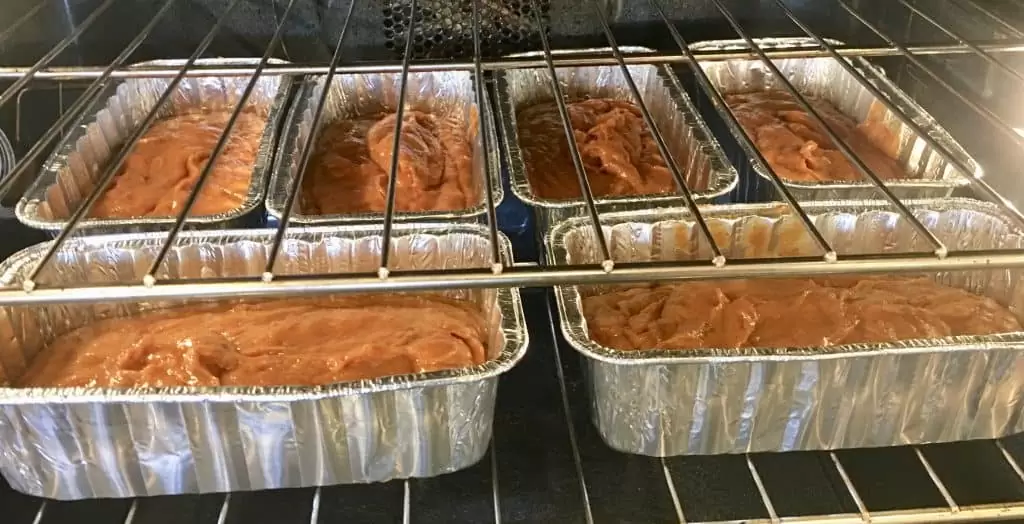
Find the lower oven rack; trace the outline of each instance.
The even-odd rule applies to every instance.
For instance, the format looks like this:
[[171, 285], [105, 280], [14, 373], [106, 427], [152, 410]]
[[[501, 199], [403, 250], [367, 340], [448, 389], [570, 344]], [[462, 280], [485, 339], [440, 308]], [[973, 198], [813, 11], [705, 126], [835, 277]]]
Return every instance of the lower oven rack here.
[[606, 447], [589, 422], [579, 361], [557, 331], [553, 298], [542, 289], [524, 292], [525, 311], [536, 341], [521, 365], [502, 378], [493, 441], [487, 457], [467, 470], [435, 478], [372, 484], [262, 492], [68, 502], [35, 499], [0, 486], [0, 500], [9, 524], [55, 524], [71, 520], [93, 524], [150, 524], [167, 523], [212, 524], [266, 522], [300, 524], [404, 522], [408, 523], [613, 522], [760, 523], [914, 523], [1018, 521], [1024, 518], [1024, 438], [1017, 436], [1000, 440], [925, 446], [827, 452], [804, 452], [706, 457], [651, 458], [616, 453]]

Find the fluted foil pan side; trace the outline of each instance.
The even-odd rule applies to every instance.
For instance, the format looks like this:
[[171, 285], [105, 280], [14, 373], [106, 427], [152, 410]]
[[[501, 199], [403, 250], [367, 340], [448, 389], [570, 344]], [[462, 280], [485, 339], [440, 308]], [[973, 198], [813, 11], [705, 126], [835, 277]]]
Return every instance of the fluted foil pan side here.
[[[699, 200], [709, 200], [727, 193], [736, 186], [738, 178], [736, 170], [728, 161], [720, 146], [667, 66], [643, 65], [629, 65], [629, 71], [660, 132], [663, 136], [694, 197]], [[520, 199], [536, 207], [547, 225], [561, 219], [584, 214], [586, 210], [585, 198], [561, 200], [543, 198], [537, 195], [530, 184], [520, 146], [516, 115], [520, 109], [538, 103], [552, 100], [549, 69], [543, 67], [503, 70], [495, 73], [499, 126], [507, 146], [511, 188]], [[556, 67], [556, 74], [567, 102], [597, 97], [603, 97], [636, 102], [619, 66]], [[601, 212], [652, 206], [683, 206], [687, 202], [679, 193], [595, 198]], [[552, 51], [556, 55], [583, 53], [611, 52], [609, 48]], [[648, 48], [623, 46], [619, 49], [626, 54], [652, 51]], [[543, 51], [510, 55], [514, 57], [544, 57]]]
[[[445, 295], [478, 304], [489, 323], [489, 361], [475, 367], [310, 387], [187, 387], [154, 389], [0, 388], [0, 471], [15, 489], [32, 495], [61, 499], [201, 493], [382, 481], [397, 478], [433, 476], [467, 467], [481, 459], [490, 441], [498, 377], [523, 357], [528, 341], [519, 293], [517, 289], [449, 291]], [[7, 384], [18, 379], [37, 352], [56, 336], [100, 317], [119, 317], [182, 302], [149, 302], [0, 309], [0, 382]], [[259, 278], [275, 234], [268, 230], [188, 231], [170, 254], [161, 277], [208, 278], [249, 276]], [[137, 234], [69, 239], [44, 277], [47, 283], [139, 281], [166, 234]], [[381, 249], [381, 228], [311, 228], [287, 234], [278, 265], [284, 275], [376, 271]], [[489, 266], [489, 234], [481, 225], [433, 225], [419, 227], [395, 226], [391, 260], [393, 269], [433, 269]], [[24, 249], [0, 266], [0, 284], [11, 285], [21, 280], [49, 244]], [[500, 249], [505, 262], [510, 263], [510, 245], [502, 235]]]
[[[113, 155], [153, 108], [172, 78], [130, 78], [111, 88], [98, 98], [92, 109], [96, 116], [91, 122], [72, 129], [68, 141], [44, 163], [41, 174], [16, 206], [17, 218], [27, 226], [56, 233], [68, 225], [68, 218], [89, 195]], [[243, 220], [261, 204], [273, 159], [278, 125], [285, 111], [291, 84], [290, 76], [266, 75], [259, 79], [247, 102], [267, 117], [245, 201], [238, 208], [219, 214], [188, 217], [188, 228], [224, 228], [246, 225]], [[166, 118], [198, 107], [234, 109], [252, 76], [244, 75], [235, 77], [186, 77], [160, 110], [159, 117]], [[78, 231], [95, 234], [151, 232], [171, 229], [177, 217], [106, 218], [84, 218], [79, 222]], [[195, 61], [197, 65], [255, 65], [259, 59], [203, 59]], [[157, 60], [137, 64], [133, 67], [183, 67], [186, 60]], [[274, 59], [271, 63], [280, 64], [285, 62]]]
[[[859, 344], [820, 348], [778, 348], [617, 351], [591, 341], [582, 309], [582, 297], [608, 289], [597, 286], [556, 287], [562, 330], [569, 343], [585, 357], [593, 420], [608, 445], [621, 451], [656, 456], [875, 447], [992, 438], [1024, 431], [1019, 406], [1024, 394], [1024, 333], [905, 341], [889, 344]], [[795, 216], [779, 205], [709, 206], [703, 214], [726, 258], [775, 257], [814, 253], [813, 243]], [[914, 251], [931, 252], [930, 245], [917, 236], [908, 220], [882, 203], [818, 202], [806, 204], [805, 210], [839, 254]], [[604, 215], [604, 230], [613, 260], [625, 262], [711, 258], [689, 212], [680, 210], [671, 213], [648, 211]], [[972, 199], [907, 200], [915, 215], [952, 250], [1024, 248], [1024, 236], [996, 206]], [[1019, 269], [930, 273], [937, 281], [984, 295], [1009, 306], [1021, 318], [1024, 311], [1024, 273]], [[558, 224], [547, 237], [549, 259], [555, 264], [600, 262], [594, 236], [586, 219], [576, 218]]]
[[[862, 58], [848, 59], [851, 65], [865, 76], [891, 102], [961, 162], [972, 169], [972, 173], [966, 173], [946, 161], [913, 129], [902, 122], [898, 116], [887, 108], [838, 62], [830, 58], [798, 58], [794, 59], [776, 59], [772, 62], [801, 93], [819, 96], [831, 102], [843, 113], [853, 118], [858, 124], [867, 121], [880, 123], [897, 138], [896, 159], [901, 167], [916, 178], [889, 181], [885, 184], [900, 198], [938, 198], [950, 196], [955, 189], [970, 184], [966, 177], [982, 174], [982, 169], [968, 153], [922, 108], [886, 77], [884, 71]], [[754, 60], [700, 61], [700, 65], [716, 89], [723, 94], [785, 88], [761, 61]], [[798, 200], [863, 200], [884, 198], [882, 194], [871, 181], [801, 183], [784, 181], [785, 185]], [[762, 49], [778, 49], [817, 46], [810, 38], [764, 38], [754, 40]], [[693, 43], [692, 51], [707, 51], [749, 49], [744, 40], [722, 40]], [[748, 145], [740, 141], [755, 171], [767, 183], [769, 169], [757, 160]], [[743, 136], [740, 128], [727, 121], [732, 135]], [[719, 104], [715, 104], [719, 114], [729, 110]]]
[[[484, 152], [474, 87], [475, 77], [469, 71], [442, 71], [438, 72], [413, 72], [408, 74], [406, 90], [406, 110], [417, 110], [456, 118], [466, 126], [473, 151], [472, 170], [475, 176], [479, 198], [477, 204], [467, 209], [424, 212], [394, 212], [395, 222], [482, 219], [487, 210], [484, 154], [489, 154], [494, 206], [499, 205], [503, 197], [496, 135], [492, 125], [485, 126], [492, 150]], [[305, 81], [289, 113], [281, 154], [276, 162], [266, 203], [268, 214], [275, 220], [280, 220], [288, 201], [290, 187], [297, 173], [300, 156], [312, 128], [314, 112], [325, 85], [326, 75]], [[338, 74], [333, 79], [320, 125], [325, 126], [340, 120], [397, 109], [402, 77], [399, 73]], [[384, 212], [319, 215], [303, 213], [301, 207], [301, 187], [290, 219], [290, 225], [367, 224], [381, 223], [384, 218]], [[490, 112], [490, 105], [485, 96], [483, 111]]]

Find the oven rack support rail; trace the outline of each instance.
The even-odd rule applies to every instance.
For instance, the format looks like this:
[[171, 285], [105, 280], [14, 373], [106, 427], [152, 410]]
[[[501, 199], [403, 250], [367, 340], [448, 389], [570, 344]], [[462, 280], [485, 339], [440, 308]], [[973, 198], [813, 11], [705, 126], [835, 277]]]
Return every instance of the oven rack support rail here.
[[[598, 20], [612, 52], [593, 56], [554, 57], [544, 30], [539, 33], [545, 55], [540, 60], [484, 59], [480, 51], [480, 0], [473, 1], [474, 52], [472, 61], [438, 63], [411, 59], [417, 1], [411, 0], [406, 7], [409, 24], [402, 62], [381, 64], [343, 63], [346, 34], [357, 0], [351, 0], [329, 64], [270, 65], [297, 0], [288, 0], [274, 34], [257, 66], [204, 69], [194, 65], [226, 25], [241, 0], [231, 0], [188, 60], [180, 69], [127, 69], [126, 63], [178, 0], [164, 0], [150, 21], [106, 67], [49, 68], [54, 59], [88, 30], [97, 30], [101, 13], [119, 0], [105, 0], [62, 40], [29, 67], [0, 67], [0, 78], [12, 81], [0, 95], [0, 107], [15, 100], [28, 88], [55, 80], [92, 80], [84, 92], [35, 143], [0, 184], [0, 197], [31, 174], [31, 167], [52, 141], [90, 116], [87, 110], [109, 80], [129, 76], [170, 76], [170, 84], [147, 117], [103, 171], [94, 190], [71, 215], [68, 226], [60, 232], [20, 287], [0, 288], [0, 305], [27, 305], [121, 300], [236, 297], [488, 287], [519, 287], [666, 280], [950, 270], [1024, 267], [1024, 249], [989, 251], [959, 251], [946, 246], [930, 232], [827, 124], [823, 127], [845, 155], [931, 247], [929, 252], [876, 255], [847, 255], [836, 253], [774, 172], [769, 181], [818, 246], [817, 256], [767, 259], [727, 259], [716, 246], [702, 215], [626, 67], [634, 63], [686, 63], [702, 89], [715, 104], [725, 104], [697, 62], [738, 58], [760, 60], [816, 121], [825, 122], [772, 63], [773, 57], [830, 57], [839, 61], [866, 88], [876, 94], [869, 73], [852, 68], [844, 56], [900, 56], [986, 120], [1018, 146], [1024, 149], [1024, 136], [973, 95], [961, 91], [931, 65], [920, 60], [923, 55], [958, 54], [977, 57], [1010, 76], [1024, 88], [1024, 73], [1016, 71], [993, 53], [1024, 51], [1024, 39], [974, 43], [940, 22], [910, 0], [898, 0], [899, 6], [926, 20], [958, 43], [914, 47], [897, 42], [846, 0], [827, 0], [887, 43], [886, 47], [833, 47], [796, 15], [786, 0], [774, 0], [776, 8], [819, 45], [803, 49], [763, 50], [720, 0], [712, 0], [720, 16], [750, 48], [742, 51], [696, 53], [662, 9], [661, 0], [646, 0], [674, 41], [677, 50], [628, 56], [620, 51], [613, 28], [597, 0], [583, 2], [581, 12]], [[276, 263], [305, 170], [298, 170], [262, 276], [245, 279], [162, 280], [155, 277], [187, 222], [187, 217], [248, 96], [241, 97], [204, 170], [147, 274], [141, 281], [59, 287], [39, 284], [38, 278], [114, 178], [132, 146], [156, 120], [158, 112], [182, 80], [191, 74], [250, 75], [250, 89], [263, 74], [342, 74], [354, 72], [389, 71], [401, 73], [400, 100], [404, 100], [408, 73], [421, 70], [470, 69], [481, 79], [483, 72], [520, 67], [546, 67], [551, 75], [551, 87], [560, 112], [602, 258], [600, 264], [556, 267], [524, 264], [503, 266], [498, 256], [497, 228], [491, 196], [487, 219], [493, 249], [490, 267], [455, 271], [390, 271], [388, 256], [394, 218], [397, 163], [393, 160], [389, 176], [379, 269], [374, 273], [295, 276], [276, 273]], [[617, 64], [625, 74], [632, 93], [693, 216], [713, 255], [709, 260], [663, 263], [615, 263], [609, 252], [594, 197], [586, 181], [554, 69], [567, 64]], [[1024, 215], [980, 177], [969, 178], [974, 194], [998, 205], [1019, 225], [1024, 227]], [[964, 172], [974, 172], [906, 115], [880, 97], [908, 126], [918, 131], [938, 154]], [[318, 100], [310, 139], [302, 147], [300, 167], [307, 164], [319, 129], [327, 92]], [[40, 11], [34, 9], [0, 32], [0, 45], [23, 22]], [[996, 16], [974, 0], [942, 0], [972, 5], [990, 17]], [[394, 144], [400, 135], [403, 107], [399, 102]], [[541, 11], [534, 0], [532, 10], [542, 28]], [[486, 170], [488, 187], [501, 183]], [[752, 138], [744, 133], [737, 138], [752, 147]], [[476, 97], [486, 96], [477, 81]], [[735, 124], [735, 115], [723, 115]], [[482, 121], [494, 116], [482, 113]]]

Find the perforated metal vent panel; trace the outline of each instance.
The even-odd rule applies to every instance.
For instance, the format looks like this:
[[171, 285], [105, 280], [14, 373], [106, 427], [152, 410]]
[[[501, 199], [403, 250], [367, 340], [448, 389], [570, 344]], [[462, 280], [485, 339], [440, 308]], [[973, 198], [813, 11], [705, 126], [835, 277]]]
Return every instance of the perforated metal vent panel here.
[[[417, 0], [416, 6], [412, 52], [414, 58], [433, 58], [473, 56], [473, 0]], [[539, 45], [538, 27], [534, 10], [539, 9], [546, 31], [550, 0], [531, 1], [527, 0], [484, 0], [479, 2], [482, 54], [492, 56], [510, 53]], [[383, 5], [383, 28], [387, 47], [399, 55], [403, 52], [412, 9], [412, 0], [400, 0]]]

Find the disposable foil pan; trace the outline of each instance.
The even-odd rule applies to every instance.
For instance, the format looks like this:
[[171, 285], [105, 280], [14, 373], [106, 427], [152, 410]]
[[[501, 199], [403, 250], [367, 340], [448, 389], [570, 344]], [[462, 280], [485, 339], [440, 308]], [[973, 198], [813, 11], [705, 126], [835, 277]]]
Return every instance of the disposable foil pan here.
[[[434, 476], [472, 465], [484, 455], [491, 436], [498, 376], [521, 359], [528, 343], [518, 289], [450, 291], [445, 295], [478, 304], [489, 323], [489, 362], [469, 368], [310, 387], [188, 387], [153, 389], [0, 388], [0, 471], [15, 489], [32, 495], [61, 499], [219, 492], [380, 481], [398, 478]], [[173, 304], [149, 302], [0, 309], [0, 384], [16, 381], [39, 350], [55, 336], [99, 318], [122, 316]], [[260, 230], [189, 231], [169, 254], [163, 277], [202, 278], [259, 276], [268, 257], [274, 231]], [[139, 281], [166, 235], [152, 233], [73, 238], [63, 247], [45, 277], [48, 282], [82, 282]], [[380, 228], [311, 228], [288, 233], [278, 266], [284, 274], [315, 274], [376, 271], [381, 247]], [[391, 260], [396, 270], [488, 266], [490, 254], [488, 235], [484, 227], [470, 225], [395, 226]], [[48, 244], [25, 249], [0, 265], [0, 284], [10, 285], [22, 280]], [[501, 253], [508, 262], [510, 247], [502, 236]]]
[[[469, 221], [482, 219], [487, 211], [486, 194], [486, 177], [490, 176], [493, 182], [493, 200], [496, 207], [502, 200], [497, 140], [493, 126], [488, 125], [484, 132], [488, 133], [491, 150], [484, 152], [478, 108], [475, 102], [474, 77], [468, 71], [410, 72], [407, 78], [405, 109], [453, 117], [467, 126], [473, 151], [472, 169], [476, 178], [479, 197], [477, 204], [467, 209], [416, 213], [395, 211], [393, 218], [396, 222], [452, 220]], [[267, 211], [272, 220], [280, 220], [287, 205], [291, 185], [298, 171], [298, 162], [313, 125], [313, 114], [325, 85], [326, 75], [305, 81], [289, 113], [281, 154], [277, 160], [266, 201]], [[333, 79], [320, 125], [328, 125], [336, 121], [357, 116], [396, 110], [401, 89], [401, 75], [397, 73], [339, 74]], [[298, 200], [290, 217], [290, 225], [309, 225], [382, 223], [384, 212], [322, 215], [303, 214]], [[491, 173], [485, 173], [484, 154], [490, 155]], [[485, 97], [483, 110], [490, 112], [490, 106]]]
[[[884, 72], [862, 58], [851, 59], [850, 63], [898, 108], [973, 171], [966, 173], [946, 161], [913, 129], [886, 107], [837, 61], [831, 58], [773, 59], [774, 64], [801, 93], [818, 96], [830, 102], [858, 123], [870, 121], [880, 123], [890, 130], [897, 141], [896, 158], [900, 166], [915, 178], [887, 181], [886, 185], [900, 198], [937, 198], [950, 196], [955, 189], [970, 184], [966, 176], [982, 175], [982, 169], [950, 135], [921, 107], [884, 76]], [[699, 61], [700, 65], [716, 89], [723, 94], [785, 88], [760, 59], [749, 60]], [[785, 185], [798, 200], [854, 200], [881, 199], [883, 195], [870, 180], [854, 182], [801, 183], [784, 181]], [[762, 49], [778, 49], [817, 46], [813, 40], [806, 38], [766, 38], [754, 40]], [[694, 51], [709, 51], [749, 49], [744, 40], [723, 40], [694, 43], [690, 48]], [[741, 145], [761, 179], [760, 188], [774, 197], [776, 191], [769, 183], [768, 167], [757, 161], [750, 147], [741, 141]], [[742, 136], [742, 129], [727, 121], [733, 135]], [[719, 114], [729, 110], [716, 104]]]
[[[1024, 393], [1024, 333], [815, 348], [698, 349], [694, 350], [622, 352], [599, 345], [589, 338], [581, 297], [608, 289], [586, 286], [555, 288], [563, 332], [569, 343], [584, 356], [593, 419], [604, 440], [613, 448], [630, 453], [661, 456], [874, 447], [994, 438], [1024, 431], [1019, 405]], [[814, 245], [797, 218], [778, 205], [710, 206], [704, 215], [725, 256], [734, 258], [808, 255]], [[805, 209], [831, 245], [844, 254], [930, 250], [907, 219], [880, 203], [808, 202]], [[682, 210], [672, 213], [645, 211], [605, 215], [604, 230], [614, 260], [620, 261], [711, 259], [690, 214]], [[995, 206], [972, 200], [946, 199], [907, 201], [917, 217], [951, 249], [1024, 248], [1024, 237]], [[1024, 283], [1021, 270], [995, 269], [982, 271], [931, 273], [940, 282], [987, 296], [1009, 306], [1019, 317], [1024, 311]], [[548, 234], [549, 258], [555, 263], [594, 263], [600, 260], [589, 223], [577, 217], [559, 224]]]
[[[666, 66], [628, 65], [629, 71], [659, 131], [663, 136], [689, 187], [697, 200], [706, 201], [725, 194], [734, 188], [738, 179], [736, 171], [680, 86], [677, 79]], [[531, 187], [520, 147], [516, 116], [520, 109], [541, 102], [553, 100], [548, 68], [542, 67], [505, 70], [495, 73], [498, 100], [499, 126], [507, 145], [511, 187], [520, 199], [536, 207], [543, 228], [563, 218], [584, 215], [587, 209], [584, 198], [564, 200], [541, 198]], [[636, 101], [618, 65], [605, 66], [558, 67], [556, 73], [567, 102], [599, 97]], [[678, 193], [658, 195], [623, 196], [594, 198], [601, 212], [630, 208], [657, 206], [684, 206], [686, 200]], [[610, 48], [554, 51], [555, 55], [602, 52], [609, 53]], [[650, 52], [646, 47], [620, 47], [623, 53]], [[511, 57], [543, 57], [543, 52], [519, 53]], [[565, 140], [560, 136], [555, 140]]]
[[[16, 206], [17, 218], [27, 226], [56, 233], [68, 225], [68, 218], [89, 195], [111, 158], [152, 109], [169, 84], [172, 78], [130, 78], [110, 89], [96, 101], [92, 110], [96, 115], [92, 122], [72, 129], [68, 140], [44, 164], [41, 174]], [[245, 201], [237, 208], [220, 214], [188, 217], [188, 228], [222, 228], [244, 226], [262, 201], [274, 153], [278, 125], [287, 104], [291, 81], [288, 76], [264, 75], [258, 81], [247, 103], [267, 116]], [[248, 74], [234, 77], [186, 77], [160, 110], [159, 117], [165, 118], [197, 108], [234, 108], [251, 78]], [[177, 217], [112, 218], [83, 218], [77, 230], [91, 234], [147, 232], [170, 229]], [[195, 61], [197, 65], [256, 65], [257, 59], [203, 59]], [[184, 67], [185, 60], [159, 60], [136, 64], [136, 67]], [[271, 63], [284, 63], [274, 59]]]

